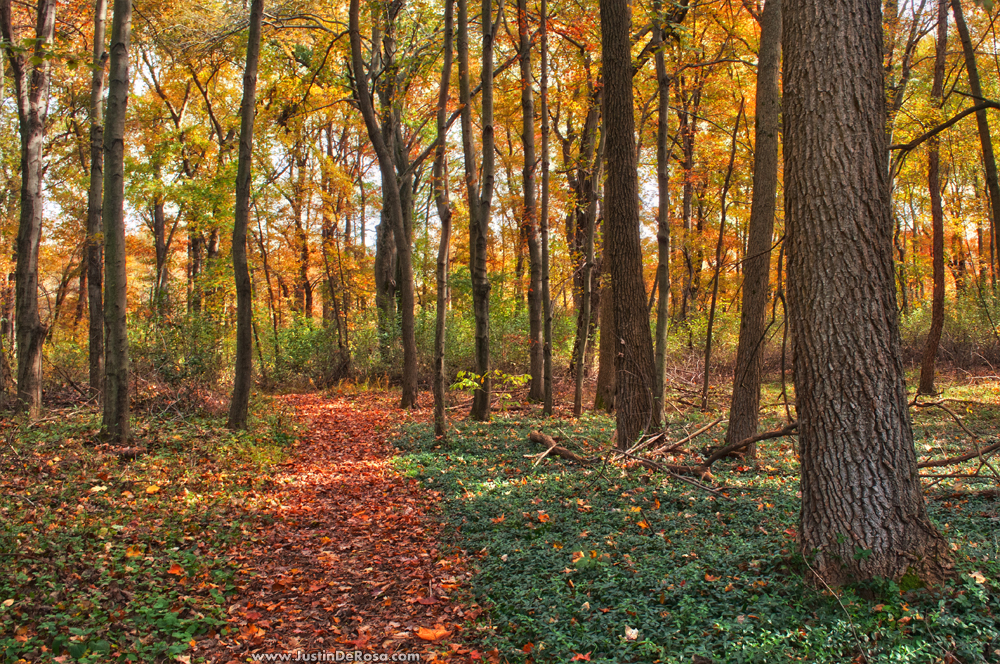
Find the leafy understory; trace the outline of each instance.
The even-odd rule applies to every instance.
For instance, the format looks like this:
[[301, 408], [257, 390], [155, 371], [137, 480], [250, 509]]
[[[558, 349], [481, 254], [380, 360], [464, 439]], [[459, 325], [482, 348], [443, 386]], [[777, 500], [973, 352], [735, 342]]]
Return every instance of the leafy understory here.
[[[1000, 656], [1000, 537], [996, 534], [999, 515], [995, 492], [978, 492], [991, 477], [948, 479], [928, 490], [930, 514], [952, 543], [957, 567], [955, 577], [944, 587], [928, 590], [915, 578], [835, 591], [808, 582], [808, 564], [797, 553], [798, 465], [793, 441], [786, 438], [761, 444], [762, 457], [756, 471], [740, 461], [716, 463], [715, 487], [724, 487], [720, 497], [640, 468], [586, 467], [551, 458], [535, 466], [539, 447], [528, 442], [529, 431], [539, 429], [585, 456], [601, 452], [614, 426], [609, 418], [589, 414], [577, 421], [544, 420], [526, 416], [499, 416], [490, 424], [457, 422], [447, 441], [436, 440], [427, 424], [408, 427], [401, 441], [400, 467], [443, 495], [446, 536], [455, 548], [469, 552], [479, 570], [472, 583], [477, 600], [490, 608], [489, 621], [478, 625], [485, 650], [495, 648], [506, 661], [699, 662], [855, 661], [888, 662], [989, 662]], [[920, 458], [955, 454], [966, 449], [969, 440], [947, 414], [923, 408], [913, 415]], [[995, 435], [996, 406], [969, 403], [962, 408], [966, 425], [981, 435]], [[713, 414], [690, 413], [670, 426], [674, 441], [715, 418]], [[951, 390], [947, 396], [997, 402], [990, 388]], [[773, 418], [760, 426], [781, 425]]]
[[161, 416], [139, 417], [135, 424], [135, 447], [113, 449], [98, 438], [99, 416], [87, 408], [52, 411], [45, 419], [31, 424], [11, 419], [0, 425], [3, 448], [0, 453], [0, 547], [5, 573], [0, 576], [0, 650], [3, 662], [146, 662], [191, 660], [187, 653], [200, 642], [227, 632], [226, 598], [238, 590], [236, 569], [227, 552], [251, 530], [259, 508], [267, 506], [272, 466], [282, 459], [295, 431], [286, 413], [269, 402], [258, 404], [254, 430], [237, 436], [225, 431], [218, 420]]

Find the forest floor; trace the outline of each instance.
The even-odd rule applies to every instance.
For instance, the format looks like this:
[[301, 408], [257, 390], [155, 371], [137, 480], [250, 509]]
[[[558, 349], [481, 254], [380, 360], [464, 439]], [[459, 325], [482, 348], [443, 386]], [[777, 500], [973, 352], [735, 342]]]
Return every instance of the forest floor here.
[[[625, 463], [589, 466], [546, 456], [527, 434], [539, 429], [583, 456], [607, 454], [614, 421], [594, 412], [575, 420], [563, 407], [550, 419], [511, 394], [489, 424], [466, 422], [462, 406], [452, 409], [448, 439], [434, 437], [428, 408], [402, 413], [393, 394], [348, 388], [320, 394], [282, 396], [257, 402], [251, 431], [235, 437], [215, 419], [198, 419], [164, 406], [137, 417], [134, 448], [111, 448], [97, 438], [98, 412], [87, 404], [54, 409], [39, 423], [0, 419], [0, 662], [211, 662], [296, 661], [344, 661], [355, 650], [372, 656], [419, 655], [422, 661], [480, 662], [778, 662], [991, 662], [1000, 656], [1000, 537], [996, 471], [977, 461], [925, 471], [924, 481], [930, 514], [953, 545], [957, 575], [945, 585], [931, 590], [887, 582], [832, 592], [808, 582], [807, 564], [796, 552], [798, 466], [794, 437], [765, 441], [757, 466], [736, 458], [714, 465], [710, 491]], [[996, 442], [1000, 418], [1000, 382], [956, 377], [948, 383], [942, 404], [912, 409], [918, 455], [923, 459], [950, 456]], [[701, 412], [689, 387], [675, 386], [665, 438], [675, 442], [721, 417], [725, 394], [713, 393], [714, 411]], [[722, 437], [718, 422], [665, 461], [693, 464]], [[778, 385], [766, 387], [762, 428], [779, 428], [786, 414]]]

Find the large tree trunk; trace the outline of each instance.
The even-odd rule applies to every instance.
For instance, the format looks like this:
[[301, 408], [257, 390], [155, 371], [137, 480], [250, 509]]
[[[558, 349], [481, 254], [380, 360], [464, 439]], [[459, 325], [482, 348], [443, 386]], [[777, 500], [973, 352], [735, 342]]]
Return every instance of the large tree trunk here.
[[616, 402], [618, 446], [625, 448], [643, 432], [658, 427], [660, 422], [653, 404], [653, 350], [646, 304], [645, 286], [643, 281], [633, 103], [631, 44], [631, 10], [628, 0], [601, 0], [600, 7], [604, 72], [604, 124], [606, 135], [606, 231], [613, 303], [619, 345], [615, 363], [618, 387]]
[[433, 183], [437, 210], [441, 223], [441, 232], [436, 269], [437, 290], [434, 359], [434, 403], [435, 435], [446, 436], [445, 390], [446, 386], [445, 353], [449, 261], [452, 215], [448, 185], [446, 154], [446, 120], [453, 55], [453, 22], [454, 0], [445, 0], [444, 33], [444, 55], [436, 116], [437, 142], [433, 173]]
[[[928, 182], [932, 222], [932, 253], [933, 283], [931, 324], [925, 344], [918, 389], [919, 394], [935, 394], [935, 363], [944, 323], [944, 300], [945, 294], [943, 218], [940, 177], [940, 153], [938, 135], [929, 139], [928, 166]], [[933, 105], [937, 108], [941, 107], [947, 48], [948, 14], [948, 0], [938, 0], [938, 22], [934, 71], [931, 95]]]
[[542, 147], [541, 166], [542, 171], [541, 216], [540, 222], [542, 261], [541, 280], [543, 312], [543, 344], [544, 401], [543, 413], [550, 416], [553, 411], [552, 373], [552, 311], [550, 286], [549, 223], [549, 150], [550, 130], [548, 114], [548, 63], [547, 0], [540, 0], [540, 48], [541, 52], [540, 103]]
[[102, 427], [110, 439], [125, 443], [129, 436], [129, 353], [126, 318], [127, 310], [127, 284], [124, 209], [124, 134], [129, 87], [129, 55], [132, 5], [130, 0], [114, 0], [114, 14], [112, 25], [107, 124], [104, 138], [105, 168], [103, 215], [105, 258], [105, 329], [107, 341], [105, 363], [105, 392], [103, 422]]
[[94, 16], [93, 67], [90, 108], [90, 179], [88, 192], [87, 237], [85, 248], [85, 272], [87, 276], [89, 363], [89, 384], [91, 392], [103, 395], [104, 365], [103, 259], [102, 223], [103, 189], [103, 99], [105, 64], [108, 56], [104, 48], [107, 5], [107, 0], [96, 0]]
[[380, 350], [383, 361], [389, 360], [393, 351], [396, 327], [397, 291], [397, 256], [395, 239], [386, 210], [383, 208], [380, 222], [376, 228], [376, 248], [374, 264], [375, 302], [377, 310]]
[[[740, 328], [726, 442], [730, 444], [750, 438], [757, 430], [766, 333], [765, 319], [768, 298], [771, 248], [776, 204], [780, 123], [780, 92], [779, 87], [782, 21], [782, 0], [768, 0], [761, 15], [761, 33], [757, 75], [753, 188], [744, 271]], [[748, 458], [756, 458], [756, 444], [745, 449]]]
[[[976, 112], [976, 117], [982, 151], [986, 183], [990, 205], [994, 255], [1000, 261], [1000, 184], [986, 109]], [[961, 0], [950, 0], [957, 28], [963, 48], [970, 90], [974, 99], [979, 100], [984, 98], [977, 65], [975, 52], [962, 10]]]
[[482, 70], [481, 74], [482, 180], [477, 177], [476, 158], [472, 129], [467, 0], [458, 0], [458, 48], [461, 120], [465, 175], [469, 209], [470, 249], [470, 267], [475, 325], [475, 370], [479, 377], [479, 388], [475, 391], [470, 415], [473, 420], [488, 421], [490, 417], [490, 399], [491, 389], [489, 343], [489, 302], [490, 286], [487, 270], [487, 245], [495, 175], [493, 107], [493, 48], [495, 28], [492, 19], [492, 0], [483, 0]]
[[948, 545], [928, 519], [920, 487], [905, 390], [896, 307], [887, 165], [886, 116], [883, 82], [881, 4], [879, 0], [786, 0], [784, 37], [785, 203], [788, 253], [789, 317], [794, 345], [794, 364], [801, 461], [801, 551], [826, 583], [841, 584], [879, 577], [897, 579], [910, 572], [933, 584], [948, 568]]
[[16, 95], [20, 138], [21, 204], [17, 240], [15, 308], [17, 360], [17, 399], [19, 408], [28, 411], [30, 418], [37, 417], [41, 408], [43, 344], [48, 330], [41, 322], [38, 309], [38, 261], [43, 213], [42, 183], [44, 171], [44, 148], [50, 80], [50, 58], [48, 53], [53, 41], [56, 4], [54, 0], [38, 0], [32, 53], [23, 52], [15, 45], [21, 42], [12, 25], [10, 0], [0, 0], [0, 29], [5, 42], [4, 49], [13, 74]]
[[543, 372], [543, 333], [542, 260], [536, 204], [534, 113], [533, 87], [531, 68], [531, 39], [529, 34], [527, 0], [517, 0], [517, 19], [519, 39], [519, 58], [521, 81], [522, 136], [523, 156], [523, 211], [522, 226], [528, 249], [530, 284], [528, 292], [529, 324], [529, 354], [531, 379], [528, 398], [534, 401], [542, 401], [544, 397]]
[[232, 254], [237, 301], [237, 321], [235, 370], [233, 391], [229, 411], [227, 427], [234, 430], [246, 429], [250, 391], [252, 383], [252, 316], [252, 288], [247, 259], [247, 233], [252, 175], [252, 154], [256, 91], [261, 35], [261, 29], [264, 0], [253, 0], [251, 6], [246, 62], [243, 80], [243, 95], [241, 105], [241, 120], [236, 185]]

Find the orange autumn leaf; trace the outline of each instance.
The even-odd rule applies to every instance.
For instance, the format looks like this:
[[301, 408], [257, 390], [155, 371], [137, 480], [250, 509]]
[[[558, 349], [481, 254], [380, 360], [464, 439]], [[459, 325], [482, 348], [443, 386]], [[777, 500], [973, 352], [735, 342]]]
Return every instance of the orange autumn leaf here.
[[128, 547], [126, 551], [126, 557], [137, 557], [143, 555], [143, 552], [141, 547], [134, 545]]
[[173, 575], [183, 576], [185, 572], [184, 571], [183, 567], [176, 563], [172, 564], [167, 573]]
[[428, 641], [437, 641], [450, 635], [451, 631], [441, 628], [432, 628], [420, 627], [417, 631], [417, 636], [421, 639]]
[[523, 646], [522, 651], [527, 654], [531, 652], [533, 648], [533, 644], [532, 642], [528, 642]]
[[708, 582], [712, 582], [717, 581], [722, 577], [718, 576], [713, 576], [710, 574], [706, 573], [704, 579]]

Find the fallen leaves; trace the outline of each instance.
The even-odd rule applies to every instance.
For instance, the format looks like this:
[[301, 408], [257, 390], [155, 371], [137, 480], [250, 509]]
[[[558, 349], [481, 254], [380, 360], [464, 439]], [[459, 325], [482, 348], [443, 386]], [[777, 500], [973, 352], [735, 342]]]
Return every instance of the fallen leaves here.
[[453, 631], [442, 628], [434, 628], [418, 627], [417, 634], [418, 638], [428, 641], [438, 641], [451, 635]]
[[[420, 652], [426, 661], [455, 658], [498, 661], [498, 657], [460, 645], [465, 622], [479, 615], [480, 609], [453, 602], [449, 595], [460, 592], [468, 576], [461, 553], [442, 556], [434, 539], [439, 526], [426, 517], [440, 493], [423, 490], [417, 481], [400, 475], [390, 463], [396, 452], [387, 442], [401, 414], [385, 395], [360, 395], [351, 401], [299, 394], [284, 399], [309, 426], [292, 452], [293, 458], [279, 469], [269, 493], [256, 502], [272, 506], [246, 545], [230, 553], [240, 563], [239, 594], [230, 601], [228, 636], [222, 635], [216, 651], [209, 651], [207, 661], [229, 662], [229, 655], [297, 650], [375, 649], [381, 653]], [[549, 516], [539, 511], [536, 521], [544, 523]], [[428, 417], [429, 411], [416, 411], [417, 417]], [[502, 524], [505, 515], [490, 520]]]

